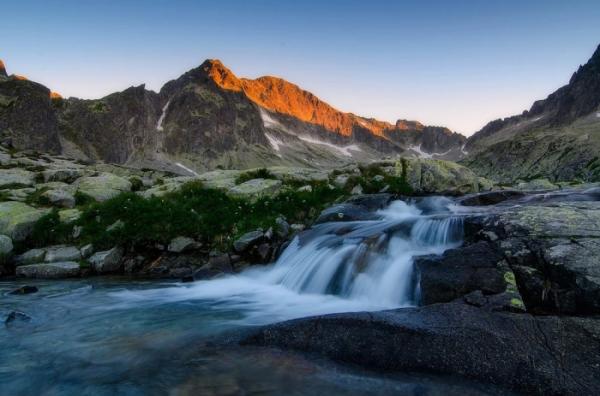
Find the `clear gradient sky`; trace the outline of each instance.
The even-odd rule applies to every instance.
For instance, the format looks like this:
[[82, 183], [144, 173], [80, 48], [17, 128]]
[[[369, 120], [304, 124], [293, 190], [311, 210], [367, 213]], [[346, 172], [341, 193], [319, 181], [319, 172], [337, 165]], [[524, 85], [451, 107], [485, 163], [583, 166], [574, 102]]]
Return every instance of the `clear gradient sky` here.
[[390, 121], [400, 118], [416, 119], [428, 124], [443, 125], [468, 135], [493, 119], [518, 113], [567, 82], [579, 65], [586, 62], [600, 42], [600, 0], [545, 1], [468, 1], [238, 0], [215, 1], [119, 0], [0, 0], [0, 57], [6, 64], [9, 73], [22, 74], [66, 96], [97, 98], [112, 92], [143, 83], [157, 91], [167, 81], [198, 65], [206, 58], [219, 58], [239, 76], [253, 77], [268, 74], [282, 77], [314, 93], [338, 109]]

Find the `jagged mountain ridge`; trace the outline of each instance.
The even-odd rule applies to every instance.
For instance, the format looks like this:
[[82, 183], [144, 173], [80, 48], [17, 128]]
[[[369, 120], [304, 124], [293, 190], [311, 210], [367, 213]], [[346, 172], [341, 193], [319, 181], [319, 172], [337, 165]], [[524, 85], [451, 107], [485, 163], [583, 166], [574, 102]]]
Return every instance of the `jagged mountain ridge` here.
[[[443, 127], [428, 127], [414, 121], [399, 120], [395, 125], [338, 111], [312, 94], [280, 78], [264, 76], [254, 80], [238, 78], [218, 60], [207, 60], [198, 67], [165, 84], [158, 94], [142, 86], [132, 87], [97, 100], [65, 99], [36, 83], [3, 75], [0, 85], [0, 97], [6, 104], [0, 107], [0, 139], [20, 149], [31, 149], [59, 152], [86, 159], [172, 170], [192, 169], [203, 170], [219, 167], [248, 167], [283, 164], [331, 167], [349, 161], [368, 161], [388, 156], [404, 155], [457, 158], [466, 138]], [[46, 115], [33, 126], [28, 125], [23, 118], [28, 111]]]
[[569, 181], [575, 179], [586, 181], [600, 181], [600, 45], [591, 58], [574, 73], [568, 84], [560, 88], [543, 100], [536, 101], [529, 110], [519, 115], [493, 121], [469, 138], [465, 147], [468, 153], [463, 162], [482, 175], [503, 182], [513, 182], [519, 179], [530, 179], [540, 177], [550, 178], [555, 181]]

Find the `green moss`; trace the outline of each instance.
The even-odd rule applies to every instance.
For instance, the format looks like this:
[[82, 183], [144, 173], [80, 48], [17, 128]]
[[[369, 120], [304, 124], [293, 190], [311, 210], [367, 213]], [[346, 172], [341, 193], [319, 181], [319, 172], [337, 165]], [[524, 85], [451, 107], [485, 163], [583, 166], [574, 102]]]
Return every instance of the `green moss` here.
[[28, 196], [25, 202], [30, 205], [35, 206], [50, 206], [51, 204], [49, 200], [46, 196], [42, 195], [50, 189], [46, 187], [37, 190], [33, 193]]
[[132, 185], [131, 190], [135, 192], [138, 191], [142, 190], [144, 186], [143, 183], [143, 182], [139, 177], [133, 176], [128, 179], [131, 184]]
[[512, 298], [510, 301], [510, 305], [513, 307], [520, 309], [525, 309], [525, 306], [522, 300], [518, 298]]
[[[42, 246], [59, 243], [65, 243], [70, 237], [74, 225], [83, 227], [78, 244], [92, 243], [99, 249], [112, 247], [116, 245], [144, 247], [160, 243], [166, 243], [176, 236], [189, 236], [203, 241], [208, 245], [220, 248], [226, 248], [238, 237], [244, 233], [260, 227], [265, 229], [274, 225], [277, 217], [283, 216], [293, 223], [306, 223], [311, 221], [327, 206], [344, 196], [344, 192], [338, 189], [333, 189], [324, 182], [312, 182], [312, 191], [297, 191], [290, 188], [273, 197], [263, 197], [253, 201], [231, 197], [219, 190], [205, 188], [200, 182], [191, 182], [182, 186], [180, 190], [166, 194], [161, 197], [144, 198], [134, 193], [123, 193], [116, 197], [100, 203], [93, 202], [82, 208], [82, 216], [73, 223], [66, 225], [62, 223], [56, 210], [43, 217], [36, 223], [34, 232], [28, 243], [32, 246]], [[110, 231], [106, 230], [118, 221], [122, 221], [123, 226]]]
[[109, 111], [109, 107], [108, 106], [105, 102], [99, 101], [93, 101], [88, 107], [92, 112], [99, 113], [104, 113]]
[[275, 175], [272, 174], [268, 169], [264, 168], [259, 168], [259, 169], [247, 171], [239, 175], [235, 180], [236, 186], [250, 180], [262, 178], [263, 179], [276, 179]]
[[83, 206], [91, 204], [95, 202], [95, 199], [89, 195], [80, 191], [76, 191], [74, 195], [76, 206]]
[[71, 237], [73, 228], [71, 224], [66, 224], [60, 221], [59, 213], [57, 209], [53, 209], [51, 212], [41, 217], [35, 224], [32, 232], [25, 244], [28, 248], [33, 247], [40, 247], [57, 244], [67, 243]]

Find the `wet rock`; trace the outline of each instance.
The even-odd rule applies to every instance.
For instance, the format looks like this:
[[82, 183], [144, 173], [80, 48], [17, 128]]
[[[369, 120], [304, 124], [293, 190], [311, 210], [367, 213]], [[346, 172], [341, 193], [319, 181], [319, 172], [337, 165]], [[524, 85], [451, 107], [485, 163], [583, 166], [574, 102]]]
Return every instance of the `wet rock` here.
[[315, 224], [319, 224], [329, 222], [365, 221], [366, 220], [375, 220], [381, 217], [370, 211], [362, 205], [358, 205], [346, 203], [344, 204], [335, 205], [324, 210], [319, 216], [315, 222]]
[[195, 281], [193, 274], [192, 276], [186, 276], [182, 277], [181, 282], [184, 283], [190, 283]]
[[201, 244], [197, 242], [192, 238], [180, 236], [175, 238], [171, 240], [168, 246], [167, 251], [175, 253], [179, 253], [200, 248]]
[[243, 235], [234, 242], [234, 248], [236, 252], [241, 253], [246, 251], [250, 248], [260, 243], [264, 238], [264, 234], [262, 230], [252, 231], [247, 233]]
[[275, 231], [276, 235], [281, 238], [285, 238], [289, 235], [290, 231], [290, 226], [288, 222], [282, 217], [278, 217], [276, 220]]
[[92, 267], [97, 273], [102, 274], [114, 272], [118, 271], [121, 267], [121, 259], [123, 254], [123, 250], [119, 247], [115, 247], [107, 251], [103, 251], [95, 253], [88, 260]]
[[13, 249], [13, 246], [12, 239], [5, 235], [0, 235], [0, 256], [5, 255], [7, 255], [11, 253]]
[[351, 191], [351, 195], [362, 195], [363, 193], [363, 187], [359, 184], [355, 186], [354, 186]]
[[38, 288], [35, 286], [24, 285], [24, 286], [18, 288], [10, 292], [9, 293], [9, 294], [14, 295], [19, 295], [30, 294], [38, 292]]
[[18, 266], [16, 269], [16, 275], [19, 277], [49, 279], [55, 279], [75, 277], [80, 276], [80, 267], [78, 263], [74, 262], [55, 262], [51, 263], [35, 264]]
[[209, 279], [225, 274], [229, 274], [233, 272], [232, 262], [228, 254], [221, 254], [214, 256], [210, 257], [208, 262], [197, 270], [193, 274], [194, 279]]
[[508, 264], [514, 271], [518, 287], [523, 291], [522, 296], [528, 309], [534, 312], [587, 314], [600, 312], [600, 242], [600, 202], [562, 202], [545, 204], [527, 205], [507, 209], [494, 215], [472, 218], [465, 220], [465, 234], [470, 235], [485, 235], [491, 231], [498, 237], [492, 242], [506, 259]]
[[370, 211], [374, 211], [386, 208], [393, 201], [394, 197], [392, 194], [382, 193], [372, 194], [359, 195], [352, 197], [345, 201], [345, 203], [354, 205], [358, 205], [363, 207]]
[[76, 247], [72, 246], [59, 245], [46, 248], [46, 253], [44, 261], [47, 262], [76, 261], [81, 259], [81, 255], [80, 251]]
[[48, 213], [48, 209], [37, 209], [20, 202], [0, 202], [0, 233], [11, 237], [13, 241], [22, 241], [28, 237], [33, 230], [34, 224], [44, 215]]
[[21, 322], [22, 323], [26, 322], [30, 322], [32, 319], [30, 316], [22, 312], [18, 311], [11, 311], [7, 316], [5, 320], [5, 325], [8, 326]]
[[338, 314], [299, 319], [263, 327], [242, 341], [243, 345], [260, 345], [320, 354], [331, 359], [369, 368], [394, 372], [421, 372], [461, 376], [497, 385], [524, 394], [553, 395], [576, 394], [595, 394], [600, 387], [598, 372], [600, 365], [600, 320], [592, 318], [545, 316], [541, 317], [505, 312], [495, 312], [463, 303], [447, 303], [420, 307], [378, 312]]
[[484, 206], [493, 205], [497, 204], [506, 200], [524, 197], [525, 195], [523, 192], [515, 190], [501, 190], [497, 191], [493, 191], [482, 193], [475, 194], [466, 196], [458, 200], [458, 203], [464, 206]]
[[503, 257], [489, 244], [485, 242], [480, 242], [470, 246], [449, 250], [440, 256], [428, 256], [415, 259], [415, 266], [420, 284], [421, 304], [426, 305], [443, 302], [448, 302], [479, 289], [485, 294], [495, 294], [504, 292], [508, 286], [505, 277], [505, 273], [512, 270], [506, 265], [502, 265]]

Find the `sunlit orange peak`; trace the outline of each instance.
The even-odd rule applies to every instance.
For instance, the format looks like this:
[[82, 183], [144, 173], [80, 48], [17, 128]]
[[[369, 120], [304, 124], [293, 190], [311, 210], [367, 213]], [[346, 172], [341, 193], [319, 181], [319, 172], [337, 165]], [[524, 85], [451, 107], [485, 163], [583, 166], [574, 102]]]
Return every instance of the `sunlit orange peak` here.
[[28, 78], [24, 76], [20, 75], [16, 75], [16, 74], [12, 77], [17, 80], [24, 81], [28, 80]]
[[62, 99], [62, 95], [59, 94], [59, 93], [52, 91], [50, 93], [50, 98], [53, 99]]

